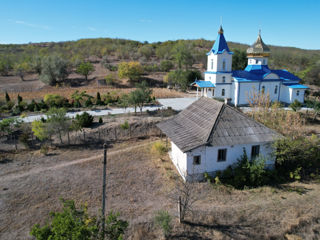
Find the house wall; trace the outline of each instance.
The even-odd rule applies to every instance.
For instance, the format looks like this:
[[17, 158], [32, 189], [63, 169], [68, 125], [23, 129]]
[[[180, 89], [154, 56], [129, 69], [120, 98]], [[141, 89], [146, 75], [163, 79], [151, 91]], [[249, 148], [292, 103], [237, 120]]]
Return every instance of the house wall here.
[[183, 153], [171, 140], [171, 152], [170, 156], [172, 161], [176, 167], [178, 171], [183, 178], [184, 180], [187, 175], [187, 153]]
[[[179, 161], [186, 161], [187, 176], [186, 179], [189, 180], [195, 180], [203, 178], [203, 173], [213, 173], [216, 171], [225, 169], [229, 166], [237, 162], [239, 158], [243, 153], [243, 148], [245, 148], [247, 153], [250, 159], [253, 144], [254, 145], [260, 145], [260, 154], [264, 156], [268, 161], [266, 162], [267, 166], [273, 166], [275, 158], [270, 155], [274, 151], [269, 143], [261, 143], [259, 144], [255, 143], [250, 144], [239, 145], [229, 146], [213, 146], [215, 147], [203, 146], [199, 147], [187, 153], [187, 158], [183, 157]], [[219, 149], [227, 149], [226, 161], [222, 162], [217, 161]], [[193, 157], [199, 155], [201, 156], [201, 162], [198, 166], [193, 164]]]

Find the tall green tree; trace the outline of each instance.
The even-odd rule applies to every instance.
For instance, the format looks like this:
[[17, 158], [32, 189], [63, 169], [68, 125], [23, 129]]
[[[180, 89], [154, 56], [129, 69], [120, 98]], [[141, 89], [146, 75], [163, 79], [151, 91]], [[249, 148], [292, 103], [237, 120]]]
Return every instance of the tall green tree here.
[[66, 116], [66, 110], [63, 108], [50, 108], [48, 112], [46, 114], [47, 118], [46, 125], [48, 132], [50, 132], [54, 134], [57, 134], [59, 137], [61, 144], [63, 143], [62, 139], [62, 135], [69, 132], [70, 127], [71, 123], [70, 119]]
[[14, 69], [15, 74], [19, 76], [23, 82], [24, 80], [24, 78], [26, 74], [30, 71], [30, 67], [28, 63], [26, 62], [21, 62], [23, 63], [18, 63], [14, 64], [13, 71]]
[[179, 41], [175, 46], [173, 49], [173, 56], [176, 62], [179, 69], [181, 70], [184, 65], [186, 71], [187, 70], [192, 66], [193, 62], [194, 64], [194, 59], [192, 55], [192, 47], [191, 45], [186, 43], [183, 41]]
[[140, 113], [142, 114], [142, 109], [145, 103], [146, 103], [150, 100], [152, 92], [152, 88], [151, 90], [147, 85], [146, 81], [144, 81], [141, 83], [136, 85], [137, 89], [131, 92], [129, 96], [129, 102], [134, 105], [135, 110], [135, 114], [137, 105], [140, 109]]
[[86, 81], [88, 80], [88, 77], [95, 69], [93, 64], [89, 62], [83, 62], [81, 63], [77, 66], [76, 71], [77, 73], [84, 76]]
[[137, 81], [141, 76], [143, 73], [143, 69], [140, 63], [138, 62], [123, 62], [119, 64], [118, 68], [118, 72], [119, 78], [129, 78], [129, 80], [133, 81]]
[[247, 65], [247, 59], [246, 52], [241, 50], [235, 49], [232, 58], [232, 69], [235, 70], [243, 70]]
[[69, 74], [69, 62], [65, 59], [57, 55], [49, 55], [51, 56], [44, 57], [42, 58], [40, 80], [49, 85], [54, 86], [58, 83], [64, 82], [67, 78]]

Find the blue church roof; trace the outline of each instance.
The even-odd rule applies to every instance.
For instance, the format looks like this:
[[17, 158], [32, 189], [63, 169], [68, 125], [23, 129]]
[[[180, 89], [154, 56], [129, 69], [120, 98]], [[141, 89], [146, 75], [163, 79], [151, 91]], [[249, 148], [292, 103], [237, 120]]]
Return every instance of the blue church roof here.
[[215, 86], [212, 82], [208, 81], [200, 80], [197, 81], [197, 80], [190, 85], [196, 85], [201, 88], [214, 88]]
[[308, 89], [309, 87], [299, 84], [294, 83], [292, 84], [284, 83], [284, 85], [290, 88], [297, 89]]
[[221, 54], [225, 51], [229, 53], [230, 54], [234, 54], [229, 49], [226, 41], [223, 34], [223, 30], [221, 26], [220, 29], [218, 33], [218, 36], [212, 48], [209, 53], [207, 53], [208, 56], [211, 52], [215, 54]]
[[249, 65], [244, 69], [246, 70], [240, 70], [232, 71], [232, 73], [233, 77], [237, 79], [239, 81], [259, 81], [264, 80], [265, 77], [271, 73], [278, 75], [280, 80], [289, 81], [300, 81], [301, 79], [286, 70], [272, 70], [266, 65]]

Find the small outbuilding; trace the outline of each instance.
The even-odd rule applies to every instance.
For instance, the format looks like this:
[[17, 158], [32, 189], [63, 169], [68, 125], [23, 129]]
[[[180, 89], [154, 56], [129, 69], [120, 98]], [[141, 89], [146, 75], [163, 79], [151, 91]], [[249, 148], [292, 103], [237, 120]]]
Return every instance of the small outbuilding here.
[[242, 113], [235, 108], [211, 98], [202, 97], [188, 107], [177, 115], [172, 118], [162, 122], [157, 125], [161, 130], [171, 141], [171, 149], [170, 156], [178, 171], [184, 180], [202, 180], [204, 173], [214, 174], [216, 171], [225, 169], [236, 162], [243, 153], [244, 147], [250, 159], [262, 155], [267, 159], [266, 165], [270, 167], [274, 165], [275, 160], [272, 154], [272, 143], [275, 139], [281, 137], [278, 133]]

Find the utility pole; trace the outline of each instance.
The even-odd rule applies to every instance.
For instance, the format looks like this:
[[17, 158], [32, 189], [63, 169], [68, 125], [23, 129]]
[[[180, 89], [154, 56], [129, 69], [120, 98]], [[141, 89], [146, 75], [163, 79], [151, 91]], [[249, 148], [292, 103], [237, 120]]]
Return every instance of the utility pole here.
[[103, 181], [102, 198], [102, 239], [104, 239], [105, 233], [105, 214], [106, 190], [106, 176], [107, 158], [107, 145], [105, 142], [103, 146], [104, 152], [103, 169]]

